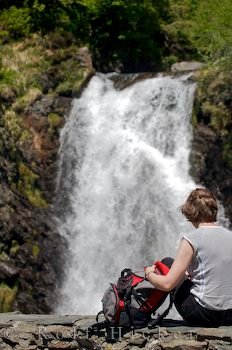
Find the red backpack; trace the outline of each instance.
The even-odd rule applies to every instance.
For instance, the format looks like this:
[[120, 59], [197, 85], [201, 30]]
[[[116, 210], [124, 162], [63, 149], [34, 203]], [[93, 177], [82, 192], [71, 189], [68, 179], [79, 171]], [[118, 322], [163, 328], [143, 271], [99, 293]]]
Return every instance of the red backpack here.
[[[124, 269], [116, 284], [111, 283], [109, 287], [104, 294], [102, 301], [103, 310], [98, 314], [97, 319], [100, 314], [104, 314], [108, 326], [123, 327], [133, 329], [138, 328], [142, 328], [146, 326], [160, 324], [171, 308], [173, 303], [171, 296], [171, 293], [159, 290], [148, 281], [145, 278], [145, 271], [143, 270], [134, 272], [130, 269]], [[154, 315], [156, 311], [162, 304], [168, 295], [170, 293], [170, 303], [168, 309], [159, 317], [152, 321], [152, 315]], [[163, 275], [167, 274], [170, 268], [163, 262], [158, 261], [154, 263], [156, 268], [156, 272]]]

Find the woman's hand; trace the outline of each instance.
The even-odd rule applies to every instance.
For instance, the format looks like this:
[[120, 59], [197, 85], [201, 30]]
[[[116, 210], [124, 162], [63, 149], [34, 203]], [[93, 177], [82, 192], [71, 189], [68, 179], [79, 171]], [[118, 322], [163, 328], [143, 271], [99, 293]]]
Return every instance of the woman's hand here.
[[155, 273], [156, 269], [156, 267], [157, 266], [154, 265], [146, 267], [145, 272], [145, 273], [146, 279], [150, 273]]
[[150, 272], [154, 272], [155, 270], [155, 265], [150, 266], [146, 267], [145, 272], [146, 273]]

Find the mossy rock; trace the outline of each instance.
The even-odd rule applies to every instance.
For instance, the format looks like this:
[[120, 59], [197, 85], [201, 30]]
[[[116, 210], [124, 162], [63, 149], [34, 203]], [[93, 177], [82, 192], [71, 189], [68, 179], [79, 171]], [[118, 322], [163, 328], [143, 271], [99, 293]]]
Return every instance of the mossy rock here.
[[25, 95], [21, 97], [16, 100], [12, 107], [14, 111], [18, 113], [22, 113], [26, 108], [27, 107], [31, 105], [37, 100], [42, 97], [42, 93], [40, 89], [36, 88], [30, 88]]
[[4, 251], [3, 250], [0, 254], [0, 260], [5, 261], [11, 260], [10, 259], [10, 258], [8, 254]]
[[224, 144], [223, 151], [223, 158], [226, 162], [231, 170], [232, 170], [232, 135], [229, 140]]
[[15, 257], [15, 256], [19, 250], [20, 249], [20, 245], [19, 244], [16, 240], [12, 240], [11, 245], [11, 247], [9, 251], [10, 252], [10, 256]]
[[19, 138], [22, 132], [22, 118], [18, 115], [12, 110], [7, 110], [4, 115], [4, 125], [7, 130], [8, 130], [14, 141], [17, 141]]
[[59, 128], [63, 125], [63, 119], [59, 114], [55, 113], [51, 113], [48, 115], [49, 127], [48, 132], [51, 134], [56, 133]]
[[214, 129], [219, 135], [223, 137], [229, 134], [232, 124], [231, 98], [231, 94], [232, 74], [225, 74], [220, 65], [216, 65], [214, 66], [209, 66], [202, 70], [197, 80], [198, 84], [196, 92], [196, 96], [194, 106], [197, 122], [202, 122], [208, 125]]
[[0, 85], [0, 99], [2, 103], [3, 101], [5, 105], [9, 105], [15, 100], [16, 96], [16, 94], [13, 88], [4, 83], [1, 82]]
[[80, 63], [74, 59], [70, 59], [68, 60], [60, 63], [60, 72], [61, 70], [63, 76], [62, 78], [62, 82], [57, 86], [56, 91], [59, 95], [70, 97], [73, 96], [78, 96], [80, 93], [81, 88], [87, 76], [87, 69], [80, 67]]
[[21, 162], [19, 165], [19, 179], [17, 184], [17, 188], [19, 192], [23, 194], [29, 201], [31, 204], [37, 207], [45, 208], [49, 207], [47, 202], [43, 197], [42, 193], [38, 187], [37, 183], [39, 179], [39, 175], [37, 174], [36, 174], [23, 163]]
[[198, 123], [197, 118], [197, 116], [195, 108], [193, 108], [192, 113], [191, 119], [191, 123], [193, 127], [196, 127]]
[[30, 142], [34, 141], [33, 140], [33, 136], [31, 132], [27, 129], [24, 129], [22, 132], [18, 141], [18, 145], [21, 146], [22, 146], [29, 141]]
[[216, 131], [220, 131], [222, 135], [227, 133], [227, 132], [226, 128], [231, 117], [229, 112], [227, 108], [225, 107], [223, 103], [216, 105], [207, 101], [205, 101], [202, 105], [202, 110], [204, 114], [209, 116], [210, 120], [210, 124]]
[[75, 80], [71, 79], [63, 82], [59, 84], [56, 90], [56, 92], [59, 94], [57, 95], [68, 97], [77, 97], [79, 96], [82, 89], [83, 84], [85, 81], [85, 80], [82, 75], [78, 76], [77, 76]]
[[33, 244], [32, 247], [32, 254], [34, 258], [37, 258], [40, 252], [40, 248], [38, 244]]
[[17, 284], [12, 288], [7, 285], [8, 284], [2, 283], [0, 285], [0, 312], [8, 312], [12, 311], [12, 306], [17, 294], [18, 290]]

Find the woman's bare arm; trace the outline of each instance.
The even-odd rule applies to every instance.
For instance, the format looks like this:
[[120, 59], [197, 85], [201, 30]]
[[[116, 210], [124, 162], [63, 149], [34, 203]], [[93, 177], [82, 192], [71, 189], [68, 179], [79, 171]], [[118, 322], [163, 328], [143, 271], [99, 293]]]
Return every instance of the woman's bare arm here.
[[170, 270], [166, 276], [154, 274], [154, 266], [147, 267], [145, 271], [147, 278], [157, 289], [165, 291], [171, 291], [181, 280], [184, 276], [187, 269], [193, 257], [194, 253], [193, 249], [189, 242], [185, 239], [182, 239], [175, 259]]

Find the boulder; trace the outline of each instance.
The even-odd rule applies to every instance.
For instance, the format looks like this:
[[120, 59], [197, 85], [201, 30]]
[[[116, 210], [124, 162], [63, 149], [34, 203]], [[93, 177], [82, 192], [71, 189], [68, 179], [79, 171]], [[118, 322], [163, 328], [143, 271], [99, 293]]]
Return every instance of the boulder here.
[[171, 66], [171, 70], [173, 73], [180, 72], [189, 72], [199, 70], [203, 68], [204, 64], [200, 62], [194, 61], [184, 61], [176, 63]]

